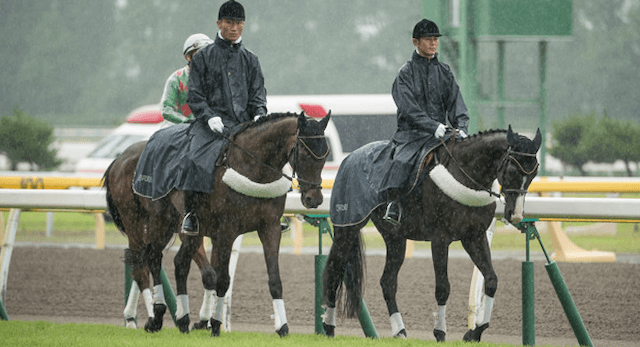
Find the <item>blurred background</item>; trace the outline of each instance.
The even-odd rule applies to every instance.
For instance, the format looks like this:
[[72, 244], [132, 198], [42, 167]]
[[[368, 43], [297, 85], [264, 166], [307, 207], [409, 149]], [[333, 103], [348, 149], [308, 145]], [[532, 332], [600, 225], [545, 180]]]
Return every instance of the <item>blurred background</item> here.
[[[67, 144], [79, 156], [86, 155], [97, 141], [123, 122], [130, 111], [139, 106], [158, 103], [167, 77], [186, 63], [181, 51], [184, 40], [193, 33], [201, 32], [213, 37], [216, 33], [217, 12], [223, 1], [115, 0], [90, 1], [72, 0], [0, 0], [0, 115], [12, 117], [16, 109], [55, 128], [52, 145], [58, 150], [67, 151], [59, 142], [80, 141], [90, 145]], [[259, 56], [269, 95], [330, 94], [389, 94], [398, 69], [409, 59], [414, 48], [411, 41], [412, 27], [424, 16], [429, 18], [430, 5], [434, 7], [434, 19], [442, 15], [436, 5], [453, 6], [467, 1], [364, 0], [338, 1], [263, 0], [242, 2], [247, 13], [243, 37], [244, 45]], [[575, 116], [589, 115], [637, 124], [639, 117], [640, 0], [571, 0], [570, 35], [546, 43], [546, 102], [547, 146], [552, 147], [553, 123]], [[505, 98], [512, 100], [532, 100], [538, 97], [540, 82], [539, 42], [535, 40], [508, 41], [503, 47], [504, 66], [498, 67], [498, 45], [496, 41], [475, 41], [471, 38], [477, 57], [474, 86], [460, 84], [462, 88], [472, 88], [477, 99], [495, 100], [501, 87]], [[495, 105], [480, 103], [476, 109], [477, 131], [514, 124], [518, 131], [533, 134], [539, 125], [538, 104], [525, 104], [504, 109], [504, 121], [498, 117]], [[441, 60], [451, 65], [457, 77], [461, 73], [458, 62], [459, 44], [453, 37], [444, 35], [440, 45]], [[64, 159], [58, 170], [72, 170], [68, 160]], [[77, 135], [64, 129], [93, 129]], [[504, 86], [499, 87], [498, 71], [504, 71]], [[636, 165], [630, 172], [637, 175]]]

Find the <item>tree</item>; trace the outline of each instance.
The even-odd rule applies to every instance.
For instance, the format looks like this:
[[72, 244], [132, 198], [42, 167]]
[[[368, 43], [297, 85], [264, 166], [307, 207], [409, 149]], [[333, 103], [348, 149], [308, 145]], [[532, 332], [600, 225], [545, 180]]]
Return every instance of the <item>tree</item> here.
[[640, 127], [636, 124], [630, 121], [619, 120], [610, 118], [606, 115], [596, 123], [582, 140], [581, 149], [592, 161], [603, 163], [612, 163], [618, 160], [623, 160], [626, 167], [627, 176], [633, 176], [630, 163], [640, 161]]
[[596, 119], [595, 114], [584, 116], [576, 114], [561, 121], [554, 122], [552, 135], [554, 140], [553, 147], [548, 151], [551, 155], [566, 163], [575, 167], [579, 170], [582, 176], [586, 175], [583, 166], [591, 159], [580, 145], [586, 135], [590, 130], [592, 125], [596, 123]]
[[23, 112], [16, 106], [13, 112], [13, 116], [0, 116], [0, 152], [3, 152], [8, 158], [11, 164], [11, 170], [15, 171], [18, 163], [24, 161], [36, 165], [40, 168], [46, 170], [53, 169], [60, 165], [63, 161], [56, 157], [57, 150], [50, 148], [54, 140], [53, 133], [53, 127], [44, 121], [28, 115]]

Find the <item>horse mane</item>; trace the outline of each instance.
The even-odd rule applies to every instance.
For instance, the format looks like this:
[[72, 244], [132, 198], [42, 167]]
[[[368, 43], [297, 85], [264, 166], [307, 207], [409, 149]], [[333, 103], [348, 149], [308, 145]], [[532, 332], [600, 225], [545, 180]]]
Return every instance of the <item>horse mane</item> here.
[[257, 121], [250, 121], [243, 123], [241, 127], [238, 132], [238, 134], [242, 133], [248, 129], [256, 127], [262, 125], [263, 123], [267, 123], [276, 121], [282, 118], [293, 117], [297, 117], [299, 114], [292, 112], [281, 112], [279, 113], [271, 113], [258, 119]]

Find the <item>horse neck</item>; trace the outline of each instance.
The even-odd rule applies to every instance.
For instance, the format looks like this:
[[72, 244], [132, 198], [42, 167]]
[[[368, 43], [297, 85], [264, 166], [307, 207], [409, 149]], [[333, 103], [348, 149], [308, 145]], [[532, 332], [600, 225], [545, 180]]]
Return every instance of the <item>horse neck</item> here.
[[473, 187], [473, 183], [465, 176], [467, 175], [486, 188], [490, 188], [497, 176], [497, 171], [502, 158], [508, 147], [508, 143], [504, 132], [492, 132], [474, 136], [466, 140], [460, 141], [455, 141], [451, 144], [447, 144], [455, 160], [452, 160], [447, 152], [442, 149], [439, 154], [444, 164], [455, 177], [468, 186]]
[[[293, 117], [286, 117], [250, 128], [236, 136], [235, 142], [237, 146], [231, 145], [228, 154], [228, 165], [244, 175], [257, 181], [269, 181], [280, 177], [279, 173], [287, 162], [289, 154], [295, 142], [295, 137], [297, 129], [297, 120]], [[267, 166], [276, 170], [270, 170], [266, 168]]]

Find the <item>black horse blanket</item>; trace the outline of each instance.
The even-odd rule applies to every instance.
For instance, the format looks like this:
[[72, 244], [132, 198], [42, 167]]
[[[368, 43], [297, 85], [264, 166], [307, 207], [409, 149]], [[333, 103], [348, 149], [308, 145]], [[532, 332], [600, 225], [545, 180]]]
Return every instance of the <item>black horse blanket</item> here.
[[210, 192], [213, 188], [213, 181], [218, 157], [229, 141], [219, 135], [205, 143], [201, 143], [203, 140], [194, 135], [190, 124], [178, 124], [159, 130], [152, 135], [145, 147], [136, 167], [133, 183], [133, 191], [138, 195], [155, 200], [164, 197], [173, 189], [182, 190], [189, 190], [201, 192]]
[[[373, 210], [387, 202], [386, 192], [377, 192], [372, 174], [376, 174], [373, 168], [374, 160], [392, 147], [386, 146], [390, 141], [377, 141], [366, 145], [349, 154], [341, 164], [336, 177], [332, 191], [330, 205], [330, 216], [332, 223], [337, 226], [349, 226], [358, 224], [368, 218]], [[420, 153], [420, 157], [411, 174], [407, 179], [408, 185], [402, 190], [406, 193], [411, 192], [417, 186], [427, 170], [423, 169], [426, 164], [427, 157], [432, 148], [423, 147]]]

